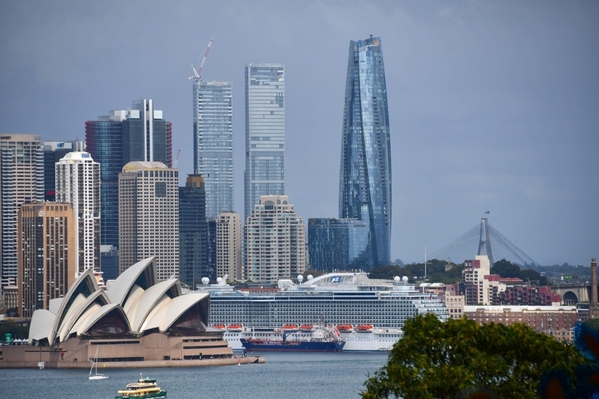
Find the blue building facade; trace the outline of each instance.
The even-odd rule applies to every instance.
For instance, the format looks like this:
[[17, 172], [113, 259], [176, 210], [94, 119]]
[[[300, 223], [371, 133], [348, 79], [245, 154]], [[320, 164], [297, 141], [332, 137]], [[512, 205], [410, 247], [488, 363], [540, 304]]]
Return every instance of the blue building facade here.
[[390, 264], [391, 206], [392, 201], [390, 135], [386, 86], [381, 38], [371, 36], [368, 40], [350, 41], [343, 124], [340, 175], [339, 218], [354, 218], [366, 222], [369, 230], [368, 257], [369, 267]]
[[311, 269], [332, 272], [336, 270], [350, 270], [365, 269], [369, 267], [369, 253], [367, 253], [369, 232], [366, 222], [355, 219], [315, 218], [309, 218], [308, 223], [308, 249]]

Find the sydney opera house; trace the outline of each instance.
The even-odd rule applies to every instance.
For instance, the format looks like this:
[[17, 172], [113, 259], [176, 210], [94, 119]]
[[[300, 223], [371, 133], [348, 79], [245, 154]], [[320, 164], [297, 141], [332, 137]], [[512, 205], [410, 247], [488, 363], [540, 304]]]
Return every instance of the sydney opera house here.
[[[76, 368], [89, 367], [90, 360], [97, 356], [98, 363], [110, 368], [139, 367], [159, 367], [234, 364], [239, 360], [232, 358], [232, 350], [223, 339], [223, 331], [208, 327], [210, 296], [205, 293], [183, 293], [178, 279], [174, 278], [163, 281], [156, 281], [154, 257], [135, 263], [104, 289], [99, 287], [91, 269], [80, 275], [64, 297], [50, 301], [49, 310], [37, 310], [33, 313], [29, 335], [29, 345], [0, 347], [0, 367], [38, 367], [38, 362], [49, 368]], [[244, 363], [258, 360], [243, 358]]]

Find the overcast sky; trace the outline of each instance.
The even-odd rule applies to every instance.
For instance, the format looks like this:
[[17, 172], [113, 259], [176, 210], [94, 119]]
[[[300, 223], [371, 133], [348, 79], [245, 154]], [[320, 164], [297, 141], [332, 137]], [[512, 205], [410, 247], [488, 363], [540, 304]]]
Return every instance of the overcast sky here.
[[305, 223], [311, 217], [338, 217], [338, 199], [341, 133], [349, 41], [380, 35], [382, 39], [390, 114], [393, 181], [391, 257], [408, 263], [423, 260], [425, 248], [432, 254], [481, 222], [487, 210], [490, 224], [540, 264], [590, 264], [590, 257], [599, 257], [599, 2], [595, 1], [273, 1], [101, 1], [4, 1], [0, 3], [0, 133], [40, 133], [44, 140], [84, 139], [84, 123], [115, 109], [127, 109], [135, 99], [151, 98], [173, 124], [173, 159], [180, 148], [179, 168], [182, 177], [193, 172], [191, 65], [214, 37], [202, 79], [234, 82], [235, 210], [243, 215], [244, 129], [244, 64], [249, 63], [284, 63], [286, 68], [286, 124], [287, 194]]

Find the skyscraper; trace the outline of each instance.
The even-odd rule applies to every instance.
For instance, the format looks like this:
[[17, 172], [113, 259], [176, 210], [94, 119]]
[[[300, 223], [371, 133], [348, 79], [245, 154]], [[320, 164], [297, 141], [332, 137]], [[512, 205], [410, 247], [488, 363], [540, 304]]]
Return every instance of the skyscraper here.
[[172, 164], [172, 123], [163, 119], [163, 111], [154, 109], [153, 100], [147, 99], [133, 101], [132, 107], [127, 110], [114, 110], [105, 116], [101, 116], [95, 121], [86, 121], [86, 149], [100, 166], [101, 186], [101, 244], [119, 247], [118, 184], [118, 177], [124, 165], [132, 161], [155, 162], [161, 162], [170, 168]]
[[77, 230], [76, 245], [78, 249], [76, 253], [77, 267], [75, 271], [78, 275], [90, 268], [97, 272], [101, 271], [100, 258], [100, 165], [92, 159], [89, 153], [80, 151], [74, 151], [66, 154], [56, 165], [56, 201], [60, 203], [67, 203], [72, 205], [77, 215]]
[[233, 121], [232, 84], [228, 82], [205, 82], [195, 79], [193, 88], [194, 142], [194, 173], [203, 177], [206, 194], [206, 218], [215, 219], [220, 212], [233, 210]]
[[179, 187], [179, 263], [180, 267], [179, 276], [180, 281], [193, 287], [200, 282], [202, 277], [209, 277], [214, 274], [214, 270], [209, 270], [208, 259], [208, 228], [206, 218], [206, 197], [205, 184], [202, 176], [198, 175], [188, 175], [185, 187]]
[[119, 174], [119, 265], [120, 273], [140, 260], [155, 256], [157, 280], [166, 280], [174, 276], [179, 277], [179, 209], [178, 170], [169, 168], [161, 162], [130, 162], [123, 167], [123, 172]]
[[84, 151], [84, 143], [78, 140], [72, 141], [61, 141], [49, 140], [43, 142], [44, 148], [44, 199], [47, 201], [55, 201], [55, 164], [68, 153], [74, 151]]
[[287, 196], [277, 195], [266, 195], [260, 197], [260, 204], [255, 205], [252, 213], [247, 219], [244, 229], [244, 254], [246, 278], [255, 282], [276, 283], [279, 279], [294, 277], [304, 272], [306, 267], [306, 238], [305, 225], [295, 211]]
[[70, 204], [45, 202], [22, 204], [19, 211], [18, 224], [19, 237], [18, 242], [18, 262], [19, 266], [18, 275], [19, 284], [18, 293], [18, 301], [19, 315], [23, 317], [31, 317], [34, 311], [38, 309], [48, 309], [50, 300], [65, 296], [75, 279], [77, 267], [76, 256], [76, 248], [77, 224], [75, 212]]
[[246, 219], [253, 210], [254, 205], [259, 204], [261, 195], [285, 195], [285, 87], [284, 66], [280, 64], [246, 64], [245, 69], [245, 108], [246, 126], [245, 145], [246, 151], [244, 207]]
[[216, 220], [216, 261], [217, 277], [223, 277], [228, 274], [230, 280], [239, 280], [243, 278], [242, 261], [242, 225], [240, 215], [235, 212], [224, 212], [220, 214]]
[[350, 42], [343, 123], [340, 176], [339, 218], [355, 218], [366, 222], [370, 233], [368, 248], [369, 267], [390, 264], [391, 204], [391, 164], [389, 120], [385, 77], [381, 39], [376, 36], [368, 39]]
[[2, 291], [7, 285], [17, 285], [18, 264], [17, 257], [17, 221], [19, 208], [21, 204], [43, 201], [44, 197], [44, 155], [41, 136], [29, 134], [0, 134], [0, 208], [1, 212], [0, 225], [1, 237], [0, 258], [1, 285]]
[[366, 222], [355, 219], [311, 218], [308, 221], [308, 244], [310, 265], [310, 269], [331, 272], [335, 270], [365, 269], [368, 265], [368, 254], [367, 250], [369, 233]]

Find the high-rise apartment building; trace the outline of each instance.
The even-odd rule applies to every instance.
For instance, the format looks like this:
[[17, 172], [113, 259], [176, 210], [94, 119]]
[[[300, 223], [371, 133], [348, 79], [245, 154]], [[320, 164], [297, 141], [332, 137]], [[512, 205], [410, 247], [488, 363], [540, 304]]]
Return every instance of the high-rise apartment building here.
[[15, 286], [17, 282], [18, 267], [17, 252], [17, 221], [19, 208], [22, 204], [43, 201], [44, 197], [44, 154], [41, 136], [29, 134], [0, 134], [0, 228], [1, 238], [0, 257], [1, 261], [0, 270], [1, 275], [0, 284], [0, 299], [4, 288], [10, 285]]
[[490, 261], [488, 256], [484, 255], [477, 255], [474, 260], [466, 260], [464, 264], [463, 277], [465, 300], [466, 305], [490, 305], [492, 302], [492, 292], [490, 288], [490, 280], [487, 278], [490, 274]]
[[365, 269], [368, 264], [368, 239], [369, 233], [366, 222], [356, 219], [312, 218], [308, 222], [308, 245], [310, 265], [311, 269], [329, 272], [336, 270], [352, 270]]
[[163, 280], [179, 276], [179, 203], [178, 170], [169, 168], [161, 162], [130, 162], [123, 167], [123, 171], [119, 175], [119, 269], [121, 273], [136, 262], [154, 256], [156, 264], [157, 280]]
[[84, 143], [78, 140], [70, 141], [63, 141], [49, 140], [43, 142], [44, 150], [44, 201], [55, 201], [55, 164], [68, 153], [74, 151], [84, 151]]
[[305, 227], [300, 216], [295, 211], [287, 196], [279, 195], [260, 196], [260, 203], [254, 206], [252, 214], [248, 217], [244, 226], [244, 258], [246, 278], [255, 282], [276, 283], [279, 279], [294, 277], [304, 272], [306, 267], [306, 236]]
[[391, 153], [388, 108], [386, 86], [381, 38], [371, 36], [368, 40], [350, 41], [342, 137], [340, 179], [339, 218], [355, 218], [367, 223], [370, 234], [368, 253], [369, 263], [368, 271], [372, 267], [390, 264], [391, 206]]
[[77, 268], [76, 253], [77, 220], [74, 209], [70, 204], [45, 202], [21, 204], [18, 219], [18, 266], [18, 308], [20, 317], [32, 317], [33, 311], [40, 309], [48, 309], [50, 300], [64, 296], [74, 281]]
[[78, 268], [74, 271], [79, 275], [89, 268], [97, 272], [101, 271], [100, 257], [100, 164], [94, 161], [89, 153], [80, 151], [74, 151], [66, 154], [56, 165], [56, 202], [71, 204], [77, 215], [77, 225], [78, 233], [76, 239], [76, 246], [78, 250], [76, 254]]
[[206, 198], [205, 183], [203, 177], [199, 175], [188, 175], [185, 187], [179, 187], [179, 270], [179, 277], [180, 281], [193, 287], [200, 282], [202, 277], [209, 277], [215, 274], [215, 270], [210, 270], [208, 260], [208, 228], [206, 218]]
[[232, 84], [228, 82], [205, 82], [195, 79], [193, 88], [194, 164], [194, 173], [203, 176], [206, 194], [206, 218], [215, 219], [219, 213], [232, 210], [234, 201], [233, 180], [233, 117]]
[[143, 99], [135, 101], [129, 110], [114, 110], [105, 116], [101, 116], [95, 121], [86, 121], [86, 149], [100, 166], [101, 186], [101, 245], [111, 245], [117, 249], [119, 245], [118, 184], [118, 177], [124, 165], [131, 161], [161, 162], [170, 168], [172, 164], [172, 124], [164, 119], [162, 110], [154, 110], [154, 105], [152, 100]]
[[285, 83], [284, 64], [246, 64], [245, 69], [245, 116], [246, 120], [245, 135], [246, 160], [244, 180], [245, 219], [249, 216], [255, 205], [260, 203], [260, 197], [264, 195], [285, 195]]
[[216, 220], [216, 272], [218, 277], [228, 276], [230, 280], [239, 280], [243, 278], [242, 261], [242, 225], [240, 215], [235, 212], [224, 212], [219, 214]]

